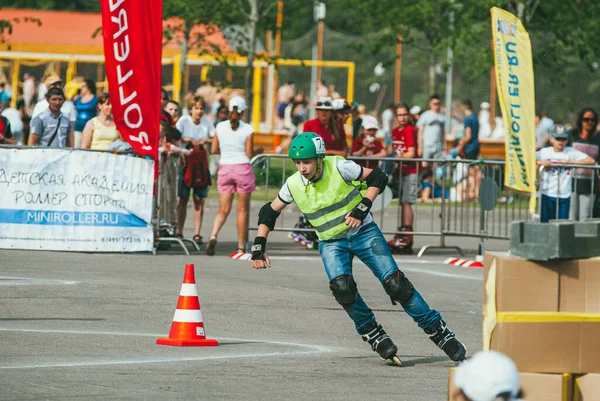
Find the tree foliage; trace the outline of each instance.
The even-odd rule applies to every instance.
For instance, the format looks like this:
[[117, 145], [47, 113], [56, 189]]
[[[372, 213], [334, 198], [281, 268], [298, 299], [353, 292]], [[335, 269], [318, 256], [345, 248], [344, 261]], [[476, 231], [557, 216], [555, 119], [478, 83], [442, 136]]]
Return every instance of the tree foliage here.
[[[591, 93], [600, 87], [600, 43], [597, 39], [600, 35], [600, 3], [594, 0], [392, 0], [320, 0], [326, 3], [327, 9], [325, 24], [333, 30], [353, 35], [365, 35], [370, 39], [360, 46], [350, 41], [345, 45], [361, 53], [365, 60], [376, 55], [390, 68], [394, 61], [394, 45], [398, 34], [402, 35], [403, 44], [420, 49], [429, 56], [429, 66], [444, 66], [446, 61], [446, 47], [451, 46], [454, 52], [454, 65], [461, 73], [462, 79], [477, 79], [488, 74], [493, 61], [491, 52], [490, 9], [493, 5], [507, 10], [520, 17], [532, 38], [535, 70], [543, 73], [536, 77], [536, 85], [550, 86], [563, 84], [574, 71], [587, 80], [580, 90]], [[176, 16], [182, 18], [183, 24], [166, 33], [167, 39], [178, 29], [184, 32], [196, 23], [211, 23], [221, 27], [236, 23], [250, 27], [250, 36], [264, 37], [265, 29], [276, 30], [276, 0], [216, 0], [200, 2], [196, 0], [163, 0], [164, 17]], [[299, 0], [284, 0], [283, 40], [298, 38], [314, 28], [313, 13], [313, 1]], [[87, 0], [4, 0], [2, 7], [100, 12], [99, 2]], [[246, 47], [240, 48], [243, 54], [254, 55], [252, 41], [248, 39]], [[12, 21], [0, 21], [0, 28], [7, 34]], [[253, 16], [253, 7], [257, 12]], [[451, 15], [455, 18], [451, 24]]]

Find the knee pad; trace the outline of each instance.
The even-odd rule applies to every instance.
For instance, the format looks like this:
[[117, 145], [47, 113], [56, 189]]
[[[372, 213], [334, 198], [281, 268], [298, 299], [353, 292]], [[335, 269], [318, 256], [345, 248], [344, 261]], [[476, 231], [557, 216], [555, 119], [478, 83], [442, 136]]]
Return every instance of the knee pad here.
[[357, 287], [356, 283], [351, 275], [342, 275], [335, 278], [330, 281], [330, 289], [333, 295], [337, 302], [341, 305], [345, 305], [350, 304], [358, 298], [358, 294]]
[[413, 296], [414, 292], [414, 288], [412, 284], [401, 271], [397, 271], [386, 278], [385, 283], [384, 281], [383, 286], [386, 292], [390, 297], [393, 305], [396, 305], [396, 302], [402, 303], [406, 302]]

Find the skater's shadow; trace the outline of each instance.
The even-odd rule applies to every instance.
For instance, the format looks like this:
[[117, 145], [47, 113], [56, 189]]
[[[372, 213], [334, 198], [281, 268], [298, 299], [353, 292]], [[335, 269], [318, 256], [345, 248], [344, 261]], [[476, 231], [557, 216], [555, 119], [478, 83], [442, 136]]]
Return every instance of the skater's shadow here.
[[414, 366], [421, 364], [424, 364], [440, 362], [452, 362], [445, 356], [430, 356], [432, 357], [427, 357], [407, 360], [403, 358], [402, 359], [403, 366], [407, 367]]

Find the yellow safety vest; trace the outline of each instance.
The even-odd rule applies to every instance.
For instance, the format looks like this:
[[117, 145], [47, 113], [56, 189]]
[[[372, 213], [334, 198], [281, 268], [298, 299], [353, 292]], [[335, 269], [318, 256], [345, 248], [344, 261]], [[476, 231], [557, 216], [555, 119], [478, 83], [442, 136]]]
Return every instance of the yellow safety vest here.
[[345, 160], [340, 156], [325, 156], [323, 164], [323, 176], [318, 182], [305, 185], [299, 172], [297, 172], [287, 179], [287, 184], [294, 201], [310, 223], [315, 229], [320, 240], [327, 240], [339, 236], [349, 228], [345, 223], [345, 217], [361, 200], [363, 196], [357, 187], [358, 182], [346, 182], [336, 167], [337, 160]]

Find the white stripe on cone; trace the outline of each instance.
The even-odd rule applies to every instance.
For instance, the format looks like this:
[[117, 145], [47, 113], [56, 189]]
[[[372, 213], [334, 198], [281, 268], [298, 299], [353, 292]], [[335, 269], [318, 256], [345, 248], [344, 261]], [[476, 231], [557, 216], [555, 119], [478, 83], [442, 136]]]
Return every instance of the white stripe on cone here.
[[196, 284], [188, 284], [184, 283], [181, 288], [180, 295], [181, 296], [198, 296], [198, 293]]
[[173, 319], [173, 321], [177, 322], [188, 323], [199, 323], [203, 322], [202, 315], [200, 310], [188, 310], [176, 309]]
[[444, 261], [445, 264], [460, 266], [463, 267], [483, 267], [482, 263], [478, 261], [474, 261], [462, 259], [453, 258], [449, 258]]

